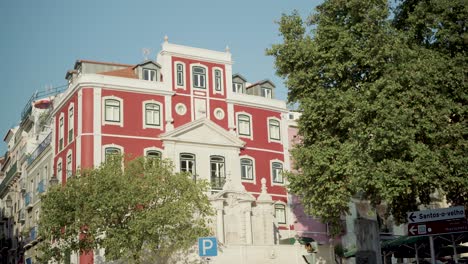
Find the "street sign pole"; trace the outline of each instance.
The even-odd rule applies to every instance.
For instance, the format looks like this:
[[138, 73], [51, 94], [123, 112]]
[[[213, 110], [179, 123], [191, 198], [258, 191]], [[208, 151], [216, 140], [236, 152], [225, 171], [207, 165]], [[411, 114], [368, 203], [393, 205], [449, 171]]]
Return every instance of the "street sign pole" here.
[[415, 250], [416, 264], [420, 264], [419, 261], [418, 248], [417, 243], [414, 243]]
[[431, 264], [436, 264], [435, 259], [435, 255], [434, 244], [433, 237], [431, 234], [429, 237], [430, 243], [431, 259]]
[[454, 238], [454, 237], [453, 233], [451, 236], [453, 249], [453, 254], [454, 252], [453, 256], [455, 263], [458, 263], [458, 256], [457, 252], [456, 245]]

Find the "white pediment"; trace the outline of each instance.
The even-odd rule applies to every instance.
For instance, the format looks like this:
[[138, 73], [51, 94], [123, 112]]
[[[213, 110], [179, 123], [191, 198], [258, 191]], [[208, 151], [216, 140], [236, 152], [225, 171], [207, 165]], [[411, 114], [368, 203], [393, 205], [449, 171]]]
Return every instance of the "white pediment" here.
[[256, 201], [255, 197], [251, 194], [244, 190], [240, 191], [230, 190], [224, 190], [220, 192], [212, 195], [209, 199], [212, 200], [217, 200], [222, 199], [226, 200], [233, 199], [240, 201], [249, 201], [251, 202]]
[[202, 118], [186, 124], [175, 129], [160, 136], [163, 141], [170, 141], [179, 142], [208, 145], [225, 146], [236, 147], [240, 148], [244, 146], [245, 142], [244, 142], [224, 129], [208, 119]]

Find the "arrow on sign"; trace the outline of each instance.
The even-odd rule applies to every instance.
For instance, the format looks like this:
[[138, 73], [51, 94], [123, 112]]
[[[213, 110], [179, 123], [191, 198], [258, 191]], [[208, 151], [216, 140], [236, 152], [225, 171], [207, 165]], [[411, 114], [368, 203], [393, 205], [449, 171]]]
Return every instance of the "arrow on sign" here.
[[414, 220], [416, 217], [413, 212], [408, 216], [409, 220], [411, 220], [411, 222], [414, 222]]
[[414, 225], [410, 227], [412, 228], [409, 229], [409, 232], [413, 235], [417, 234], [416, 233], [415, 231], [417, 231], [417, 230]]

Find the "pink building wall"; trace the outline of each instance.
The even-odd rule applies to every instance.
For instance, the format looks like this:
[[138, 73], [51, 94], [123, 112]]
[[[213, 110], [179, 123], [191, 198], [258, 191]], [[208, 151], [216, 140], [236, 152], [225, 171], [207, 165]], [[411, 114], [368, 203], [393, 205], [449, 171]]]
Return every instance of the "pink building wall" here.
[[[298, 197], [291, 193], [291, 209], [294, 216], [294, 229], [300, 237], [305, 237], [312, 238], [320, 244], [327, 244], [330, 242], [330, 238], [328, 235], [328, 229], [326, 224], [320, 222], [320, 220], [308, 215], [304, 211], [304, 207], [301, 202], [299, 197]], [[288, 135], [290, 150], [300, 141], [298, 134], [298, 130], [297, 125], [295, 121], [289, 120], [290, 123], [288, 127]], [[294, 160], [290, 156], [291, 165], [291, 169], [294, 170]]]

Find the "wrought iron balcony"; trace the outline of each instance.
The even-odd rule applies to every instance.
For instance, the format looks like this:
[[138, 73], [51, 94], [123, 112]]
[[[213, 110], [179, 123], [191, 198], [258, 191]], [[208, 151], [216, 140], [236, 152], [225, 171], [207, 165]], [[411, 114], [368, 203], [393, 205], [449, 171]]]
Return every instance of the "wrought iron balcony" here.
[[222, 177], [211, 177], [211, 188], [217, 190], [221, 190], [225, 184], [226, 178]]
[[20, 171], [18, 171], [17, 163], [15, 162], [10, 168], [6, 174], [5, 178], [3, 180], [0, 185], [0, 197], [3, 197], [6, 192], [8, 191], [9, 185], [14, 177], [18, 175]]
[[37, 242], [38, 236], [37, 238], [38, 233], [37, 230], [37, 226], [33, 226], [35, 227], [30, 228], [27, 238], [26, 236], [23, 241], [25, 245], [24, 244], [24, 249], [28, 249], [35, 245], [38, 241]]
[[37, 192], [40, 194], [45, 192], [46, 186], [46, 182], [45, 180], [41, 180], [38, 184], [37, 188]]
[[20, 209], [20, 211], [18, 213], [18, 218], [19, 222], [24, 223], [26, 219], [26, 214], [24, 209]]
[[38, 146], [31, 154], [28, 159], [28, 162], [27, 160], [28, 165], [31, 165], [38, 156], [50, 145], [52, 137], [52, 133], [49, 133], [49, 134]]
[[33, 226], [35, 227], [32, 227], [29, 233], [29, 237], [31, 241], [33, 241], [37, 239], [37, 226]]
[[24, 201], [25, 205], [27, 208], [31, 206], [32, 206], [32, 201], [31, 197], [32, 198], [30, 193], [26, 193], [24, 196]]

